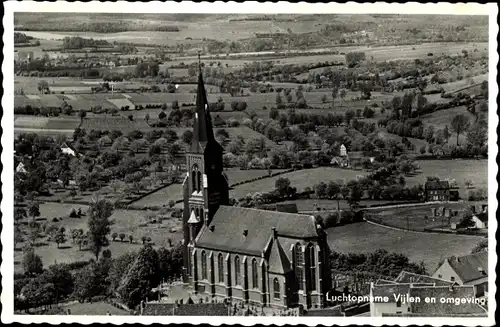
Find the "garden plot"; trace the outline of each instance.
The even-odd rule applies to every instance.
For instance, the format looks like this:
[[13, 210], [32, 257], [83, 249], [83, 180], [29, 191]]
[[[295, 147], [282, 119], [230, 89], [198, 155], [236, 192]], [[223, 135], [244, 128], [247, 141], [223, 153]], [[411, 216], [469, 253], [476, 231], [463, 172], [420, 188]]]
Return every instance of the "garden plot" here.
[[112, 103], [115, 107], [120, 108], [124, 107], [128, 107], [131, 109], [135, 109], [135, 104], [130, 101], [130, 100], [126, 98], [116, 99], [117, 98], [113, 99], [108, 98], [107, 101]]

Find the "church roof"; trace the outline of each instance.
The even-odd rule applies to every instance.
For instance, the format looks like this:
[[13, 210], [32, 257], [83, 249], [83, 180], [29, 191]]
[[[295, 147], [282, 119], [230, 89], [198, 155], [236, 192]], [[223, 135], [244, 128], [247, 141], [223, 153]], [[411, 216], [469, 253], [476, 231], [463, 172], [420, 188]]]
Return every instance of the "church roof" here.
[[208, 109], [208, 102], [206, 92], [204, 85], [202, 74], [200, 69], [198, 81], [196, 101], [196, 109], [194, 121], [193, 132], [193, 136], [190, 149], [191, 152], [202, 153], [209, 142], [216, 142], [214, 136], [212, 124], [210, 115]]
[[269, 272], [281, 274], [285, 274], [291, 271], [291, 267], [290, 262], [278, 239], [277, 238], [273, 240], [271, 249], [269, 257]]
[[286, 236], [294, 238], [314, 238], [319, 236], [318, 234], [313, 216], [297, 214], [238, 207], [224, 206], [220, 206], [215, 214], [209, 228], [202, 229], [197, 242], [197, 246], [216, 250], [229, 251], [259, 255], [265, 250], [274, 227], [278, 236]]

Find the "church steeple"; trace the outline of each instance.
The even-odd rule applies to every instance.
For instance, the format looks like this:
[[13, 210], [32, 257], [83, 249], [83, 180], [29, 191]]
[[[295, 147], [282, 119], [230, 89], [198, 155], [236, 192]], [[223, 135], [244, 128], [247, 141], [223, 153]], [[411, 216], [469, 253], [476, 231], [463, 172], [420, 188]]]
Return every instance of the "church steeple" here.
[[197, 153], [203, 153], [206, 146], [209, 142], [213, 142], [215, 141], [213, 129], [210, 114], [208, 108], [208, 102], [201, 69], [201, 62], [199, 62], [199, 73], [197, 89], [196, 104], [196, 110], [194, 119], [193, 136], [190, 151]]

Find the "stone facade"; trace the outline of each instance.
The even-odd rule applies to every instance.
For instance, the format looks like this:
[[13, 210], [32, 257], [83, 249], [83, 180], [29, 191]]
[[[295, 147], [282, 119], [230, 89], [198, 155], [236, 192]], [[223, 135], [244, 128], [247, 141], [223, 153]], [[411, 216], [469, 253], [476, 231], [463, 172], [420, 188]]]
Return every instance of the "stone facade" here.
[[227, 299], [258, 305], [285, 308], [301, 306], [305, 308], [324, 308], [326, 292], [331, 288], [331, 281], [329, 269], [329, 250], [326, 239], [326, 235], [315, 222], [314, 217], [306, 215], [228, 206], [229, 200], [229, 185], [223, 172], [222, 161], [223, 150], [214, 137], [203, 81], [200, 73], [198, 84], [197, 101], [192, 144], [186, 154], [188, 171], [183, 183], [184, 197], [184, 215], [183, 219], [185, 251], [184, 256], [184, 281], [198, 294], [220, 300]]

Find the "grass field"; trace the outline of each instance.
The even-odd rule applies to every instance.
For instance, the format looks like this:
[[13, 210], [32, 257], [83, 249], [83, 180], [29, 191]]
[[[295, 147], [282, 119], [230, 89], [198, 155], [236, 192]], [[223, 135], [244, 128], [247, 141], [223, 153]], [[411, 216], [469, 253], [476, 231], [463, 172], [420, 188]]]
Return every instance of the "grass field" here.
[[61, 307], [65, 312], [71, 315], [107, 315], [118, 316], [131, 315], [127, 311], [119, 309], [111, 304], [104, 302], [94, 302], [90, 303], [86, 302], [87, 303], [76, 303], [68, 305]]
[[411, 261], [419, 262], [423, 260], [428, 270], [431, 275], [435, 270], [440, 260], [444, 259], [453, 255], [457, 256], [469, 254], [472, 249], [483, 237], [425, 233], [406, 232], [393, 230], [386, 228], [373, 225], [366, 222], [362, 222], [327, 229], [329, 247], [334, 251], [346, 253], [365, 253], [372, 252], [378, 249], [385, 249], [390, 252], [398, 252], [407, 255]]
[[[133, 203], [132, 207], [136, 208], [158, 206], [167, 206], [169, 201], [172, 200], [176, 201], [182, 199], [182, 184], [173, 184], [149, 195]], [[229, 183], [232, 184], [243, 181], [252, 179], [254, 178], [268, 175], [267, 170], [250, 170], [228, 169], [224, 171], [228, 177]], [[273, 173], [279, 172], [283, 170], [272, 170]]]
[[[450, 223], [458, 223], [462, 218], [461, 214], [450, 218], [450, 220], [446, 217], [434, 217], [430, 210], [434, 208], [447, 208], [460, 213], [468, 207], [469, 203], [448, 203], [446, 204], [431, 204], [400, 207], [394, 207], [379, 209], [371, 209], [367, 211], [367, 215], [372, 214], [376, 215], [375, 221], [382, 224], [398, 228], [405, 229], [424, 231], [425, 228], [429, 229], [436, 228], [450, 228]], [[426, 215], [429, 219], [424, 219]]]
[[[111, 233], [124, 233], [126, 236], [126, 242], [116, 241], [111, 241], [111, 236], [109, 236], [110, 242], [109, 248], [114, 258], [126, 252], [139, 250], [142, 245], [141, 236], [150, 236], [155, 246], [169, 246], [168, 239], [172, 240], [175, 245], [181, 238], [181, 221], [174, 218], [165, 219], [161, 224], [145, 224], [148, 216], [157, 214], [157, 212], [151, 211], [125, 210], [119, 209], [114, 211], [110, 219], [115, 221], [111, 228]], [[87, 212], [88, 207], [84, 205], [53, 203], [42, 203], [40, 207], [41, 216], [36, 220], [43, 224], [44, 222], [66, 228], [67, 241], [58, 248], [54, 242], [49, 242], [45, 245], [37, 247], [35, 251], [41, 258], [45, 266], [55, 263], [65, 263], [80, 260], [87, 260], [92, 258], [93, 254], [89, 251], [79, 251], [78, 245], [72, 243], [69, 232], [73, 229], [79, 229], [88, 230], [87, 219], [87, 215], [80, 218], [69, 218], [69, 214], [72, 208], [77, 210], [81, 208], [83, 213]], [[15, 251], [15, 261], [21, 262], [22, 258], [22, 251]], [[134, 244], [128, 241], [128, 235], [132, 235], [134, 239]], [[57, 222], [51, 222], [54, 217], [63, 219]], [[21, 265], [17, 265], [16, 270], [22, 269]], [[23, 248], [20, 243], [17, 248]]]
[[287, 178], [291, 181], [291, 186], [296, 187], [298, 191], [302, 191], [306, 187], [311, 187], [315, 184], [325, 181], [343, 179], [347, 182], [349, 180], [354, 179], [359, 175], [364, 175], [366, 172], [360, 171], [343, 169], [331, 167], [320, 167], [311, 169], [295, 171], [277, 176], [272, 178], [268, 178], [237, 186], [232, 190], [230, 192], [230, 196], [238, 199], [250, 193], [261, 192], [267, 192], [272, 191], [275, 187], [275, 183], [278, 178]]
[[[296, 199], [298, 200], [279, 202], [284, 204], [291, 203], [295, 203], [297, 206], [299, 212], [317, 211], [318, 207], [322, 210], [317, 212], [321, 214], [321, 211], [325, 211], [330, 212], [337, 209], [337, 200], [321, 199]], [[401, 201], [385, 201], [367, 200], [359, 201], [359, 205], [368, 207], [373, 205], [390, 204], [397, 204]], [[339, 200], [340, 209], [349, 209], [349, 204], [344, 200]]]
[[137, 201], [133, 202], [133, 207], [136, 208], [156, 206], [167, 206], [169, 201], [172, 200], [176, 201], [182, 199], [182, 184], [172, 184]]
[[460, 194], [462, 197], [466, 196], [465, 180], [471, 180], [476, 188], [488, 188], [488, 164], [487, 160], [476, 160], [472, 159], [468, 160], [462, 159], [457, 159], [455, 160], [417, 160], [416, 164], [420, 166], [420, 174], [406, 178], [408, 184], [421, 183], [421, 184], [425, 183], [427, 176], [435, 176], [441, 179], [455, 179], [460, 189]]

